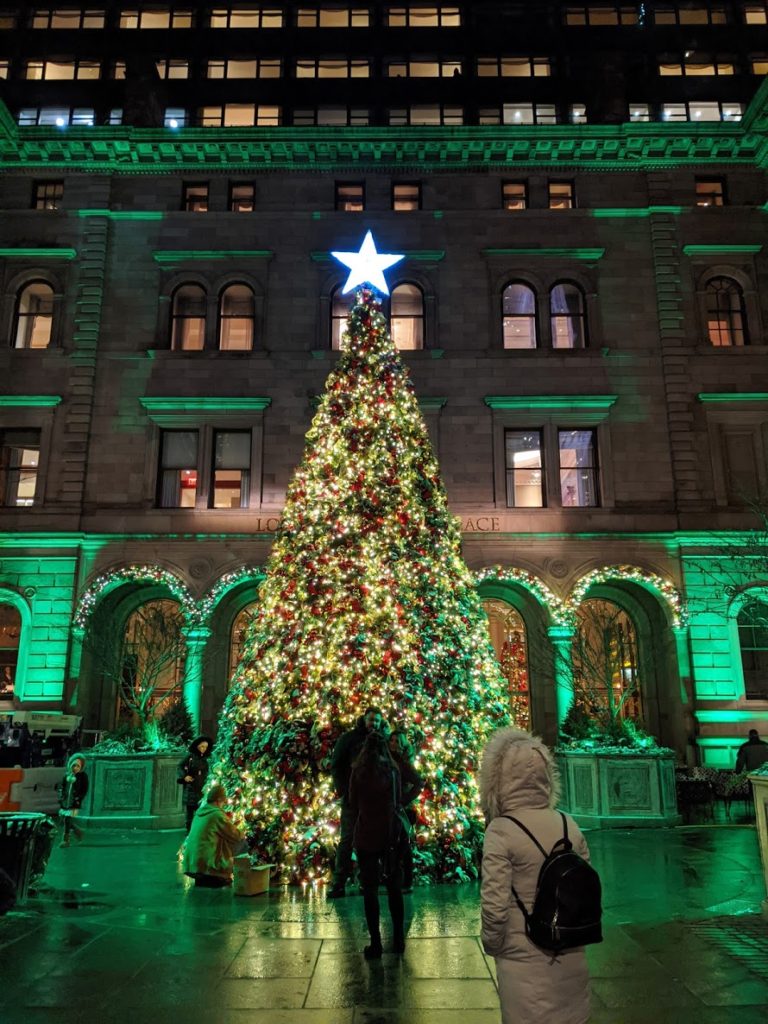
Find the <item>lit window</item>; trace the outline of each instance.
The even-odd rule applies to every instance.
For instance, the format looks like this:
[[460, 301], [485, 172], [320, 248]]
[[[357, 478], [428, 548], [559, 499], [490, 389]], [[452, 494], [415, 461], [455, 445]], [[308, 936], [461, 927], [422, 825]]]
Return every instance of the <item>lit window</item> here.
[[575, 197], [575, 187], [573, 182], [558, 181], [552, 181], [548, 183], [549, 209], [560, 210], [575, 208], [576, 204]]
[[363, 108], [350, 108], [343, 106], [324, 106], [316, 108], [303, 108], [294, 110], [292, 116], [294, 126], [318, 126], [323, 127], [346, 126], [365, 126], [369, 124], [370, 118], [370, 110]]
[[542, 442], [541, 430], [526, 430], [505, 430], [506, 502], [509, 508], [532, 508], [544, 506], [544, 492]]
[[586, 347], [586, 319], [584, 297], [580, 287], [568, 282], [559, 282], [550, 289], [550, 316], [552, 344], [555, 349], [579, 349]]
[[245, 651], [247, 637], [251, 624], [257, 619], [259, 606], [255, 602], [248, 605], [239, 612], [235, 619], [232, 627], [228, 669], [226, 679], [231, 680], [240, 661]]
[[768, 75], [768, 54], [761, 54], [759, 55], [752, 55], [750, 59], [751, 70], [754, 75]]
[[101, 69], [100, 62], [84, 60], [59, 61], [41, 60], [34, 60], [26, 62], [25, 73], [25, 78], [29, 80], [50, 80], [54, 81], [67, 80], [91, 80], [100, 78]]
[[518, 282], [509, 284], [503, 290], [502, 301], [503, 348], [508, 349], [535, 349], [537, 345], [536, 295], [533, 289], [526, 285]]
[[183, 108], [166, 108], [164, 116], [164, 123], [165, 127], [173, 129], [186, 127], [187, 121], [187, 111]]
[[745, 689], [745, 698], [749, 700], [768, 700], [768, 603], [760, 600], [752, 600], [743, 606], [738, 615], [737, 623], [742, 666]]
[[349, 212], [363, 212], [365, 208], [365, 187], [363, 183], [337, 182], [335, 186], [335, 208], [338, 211]]
[[49, 347], [52, 339], [54, 304], [54, 290], [47, 282], [35, 281], [24, 286], [17, 295], [14, 338], [14, 347], [18, 349], [44, 349]]
[[717, 4], [708, 5], [704, 3], [696, 4], [660, 4], [656, 3], [654, 11], [655, 25], [689, 25], [726, 24], [728, 19], [725, 7]]
[[205, 290], [197, 284], [184, 284], [174, 291], [172, 305], [171, 346], [172, 350], [194, 351], [203, 349], [205, 345], [206, 309], [207, 302]]
[[182, 191], [182, 204], [181, 209], [186, 212], [207, 212], [209, 207], [209, 187], [207, 182], [201, 183], [184, 183]]
[[35, 504], [40, 453], [40, 430], [7, 430], [2, 433], [2, 445], [0, 449], [0, 496], [5, 506], [14, 507], [29, 507]]
[[528, 193], [527, 182], [524, 181], [520, 182], [506, 181], [502, 183], [502, 207], [507, 210], [524, 210], [528, 208]]
[[599, 505], [596, 441], [596, 432], [591, 429], [568, 430], [558, 431], [559, 442], [561, 500], [563, 507], [592, 507]]
[[395, 211], [406, 212], [416, 211], [421, 209], [421, 183], [393, 183], [392, 188], [392, 208]]
[[0, 59], [0, 79], [7, 79], [9, 75], [10, 61], [6, 59]]
[[396, 286], [392, 291], [390, 302], [390, 327], [392, 340], [396, 349], [400, 351], [421, 350], [424, 345], [424, 301], [421, 289], [416, 285], [406, 283]]
[[500, 600], [486, 599], [481, 602], [488, 618], [489, 634], [495, 653], [508, 687], [511, 714], [517, 728], [528, 731], [531, 729], [531, 703], [529, 679], [528, 644], [526, 625], [522, 615], [514, 608]]
[[441, 126], [460, 125], [464, 124], [463, 108], [438, 104], [418, 104], [405, 108], [394, 108], [389, 110], [389, 125], [394, 126]]
[[230, 185], [229, 200], [229, 211], [238, 213], [253, 212], [255, 208], [255, 186], [251, 183], [236, 183]]
[[621, 5], [611, 5], [596, 6], [570, 6], [566, 8], [565, 17], [566, 24], [570, 26], [585, 26], [637, 25], [638, 21], [638, 14], [635, 6]]
[[736, 281], [727, 277], [716, 277], [709, 280], [706, 286], [706, 313], [708, 337], [711, 344], [717, 347], [743, 346], [747, 343], [746, 318], [743, 291]]
[[[103, 29], [105, 25], [104, 10], [88, 9], [38, 9], [33, 13], [31, 21], [31, 29]], [[13, 27], [11, 26], [0, 25], [0, 27]]]
[[253, 290], [245, 284], [232, 284], [223, 291], [220, 298], [219, 315], [219, 350], [224, 351], [249, 351], [253, 349], [255, 316], [255, 304]]
[[500, 107], [481, 108], [479, 112], [479, 123], [486, 125], [500, 124], [509, 125], [542, 124], [557, 124], [557, 114], [555, 105], [547, 104], [515, 103], [517, 104], [505, 104]]
[[719, 207], [725, 205], [725, 184], [724, 179], [720, 178], [716, 179], [709, 179], [697, 178], [695, 184], [696, 206], [703, 207]]
[[477, 73], [479, 77], [548, 77], [551, 73], [550, 59], [545, 57], [513, 57], [482, 57], [477, 59]]
[[629, 118], [631, 122], [646, 122], [650, 121], [650, 110], [648, 104], [641, 104], [635, 103], [629, 105]]
[[169, 80], [180, 79], [188, 79], [189, 75], [189, 62], [185, 60], [164, 59], [156, 62], [157, 71], [160, 78]]
[[253, 8], [215, 8], [211, 11], [210, 22], [210, 28], [243, 28], [250, 29], [283, 28], [283, 15], [282, 10], [275, 8]]
[[162, 431], [158, 489], [158, 506], [166, 508], [194, 508], [196, 503], [198, 476], [198, 431], [172, 431]]
[[331, 348], [337, 351], [342, 349], [343, 334], [347, 331], [349, 314], [354, 303], [354, 291], [343, 295], [341, 285], [333, 291], [331, 306]]
[[711, 101], [697, 101], [686, 103], [665, 103], [662, 107], [662, 119], [670, 121], [737, 121], [741, 119], [743, 111], [742, 105], [738, 103]]
[[193, 23], [193, 16], [191, 10], [172, 9], [153, 6], [145, 10], [126, 10], [121, 13], [119, 25], [120, 29], [180, 29], [191, 28]]
[[57, 181], [51, 181], [35, 182], [33, 190], [33, 201], [32, 208], [38, 210], [57, 210], [63, 198], [64, 190], [64, 182], [59, 180]]
[[243, 127], [260, 126], [275, 126], [280, 124], [280, 107], [249, 104], [227, 104], [222, 106], [200, 108], [199, 117], [199, 123], [203, 126]]
[[351, 28], [368, 27], [370, 23], [370, 14], [367, 8], [317, 8], [306, 7], [297, 9], [296, 22], [298, 28]]
[[4, 10], [0, 10], [0, 30], [9, 30], [16, 27], [16, 15], [14, 11]]
[[207, 65], [207, 78], [212, 79], [239, 79], [278, 78], [281, 74], [281, 61], [277, 59], [252, 59], [250, 60], [219, 60], [209, 61]]
[[75, 126], [93, 126], [95, 118], [95, 111], [91, 108], [47, 107], [40, 108], [21, 108], [18, 115], [18, 122], [20, 126], [48, 126], [65, 127], [70, 125]]
[[708, 77], [733, 75], [735, 71], [732, 58], [719, 57], [687, 51], [682, 59], [680, 57], [664, 58], [659, 59], [659, 74], [663, 76], [687, 76], [691, 77], [700, 76]]
[[743, 14], [745, 23], [750, 24], [768, 24], [768, 4], [763, 3], [745, 3], [743, 6]]
[[20, 642], [22, 627], [21, 617], [18, 609], [8, 603], [0, 603], [0, 701], [13, 701], [19, 656]]
[[570, 122], [576, 124], [583, 124], [587, 123], [586, 104], [570, 104]]
[[460, 9], [456, 7], [428, 6], [410, 6], [408, 7], [390, 7], [386, 12], [386, 26], [391, 27], [410, 27], [414, 28], [427, 27], [460, 27], [461, 23]]
[[461, 74], [462, 65], [460, 60], [441, 60], [436, 58], [430, 59], [425, 58], [402, 61], [389, 61], [386, 66], [386, 76], [391, 77], [407, 77], [426, 78], [453, 77]]
[[248, 508], [249, 500], [251, 455], [251, 435], [249, 431], [214, 431], [213, 446], [214, 457], [210, 501], [211, 508]]
[[338, 58], [320, 58], [316, 59], [297, 59], [295, 67], [296, 79], [309, 78], [368, 78], [370, 74], [369, 60], [363, 59]]

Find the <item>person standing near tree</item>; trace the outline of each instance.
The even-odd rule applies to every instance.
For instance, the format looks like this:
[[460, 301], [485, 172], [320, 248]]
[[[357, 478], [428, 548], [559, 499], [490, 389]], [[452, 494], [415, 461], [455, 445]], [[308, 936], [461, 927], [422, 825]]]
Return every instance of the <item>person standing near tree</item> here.
[[74, 820], [78, 814], [89, 787], [88, 775], [85, 771], [85, 757], [79, 753], [75, 753], [68, 760], [66, 772], [60, 785], [60, 815], [63, 819], [64, 829], [60, 847], [66, 847], [70, 846], [70, 836], [73, 832], [78, 841], [82, 840], [83, 831], [76, 825]]
[[738, 750], [735, 769], [736, 773], [755, 771], [768, 761], [768, 743], [761, 740], [757, 729], [749, 729], [748, 740], [740, 746]]
[[183, 786], [183, 801], [186, 811], [186, 832], [189, 834], [194, 816], [202, 800], [202, 795], [209, 769], [209, 759], [211, 743], [210, 738], [206, 736], [199, 736], [190, 743], [187, 757], [182, 761], [179, 767], [177, 782]]
[[352, 766], [368, 736], [372, 732], [382, 732], [384, 720], [380, 710], [374, 707], [369, 707], [356, 723], [354, 728], [342, 734], [335, 745], [331, 760], [331, 772], [335, 788], [341, 802], [340, 813], [339, 838], [336, 854], [332, 886], [326, 895], [331, 899], [344, 897], [346, 883], [352, 874], [352, 844], [354, 821], [349, 800], [349, 788]]
[[[406, 731], [401, 728], [395, 728], [388, 737], [389, 751], [399, 770], [402, 788], [401, 805], [411, 829], [415, 823], [416, 815], [410, 806], [424, 787], [424, 781], [412, 764], [414, 753]], [[411, 893], [413, 886], [413, 856], [409, 834], [404, 836], [401, 850], [402, 856], [402, 889], [404, 893]]]
[[365, 915], [371, 943], [362, 950], [366, 959], [380, 959], [383, 951], [380, 928], [379, 884], [386, 884], [393, 935], [393, 951], [400, 956], [405, 950], [402, 884], [402, 845], [397, 812], [401, 805], [402, 793], [399, 769], [390, 754], [387, 740], [379, 732], [371, 731], [353, 765], [350, 779], [349, 802], [354, 823], [353, 844], [357, 857], [363, 894]]

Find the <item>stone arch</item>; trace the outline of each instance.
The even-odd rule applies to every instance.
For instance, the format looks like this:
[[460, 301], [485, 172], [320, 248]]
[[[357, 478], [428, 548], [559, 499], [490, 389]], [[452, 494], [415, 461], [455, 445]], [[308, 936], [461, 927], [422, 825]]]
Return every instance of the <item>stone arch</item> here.
[[147, 564], [119, 567], [103, 572], [90, 582], [79, 599], [74, 616], [74, 625], [77, 630], [86, 628], [88, 620], [98, 604], [109, 594], [117, 588], [126, 588], [138, 584], [144, 584], [164, 592], [179, 602], [185, 617], [186, 625], [191, 627], [198, 623], [199, 613], [197, 605], [188, 587], [180, 577], [170, 570], [160, 566]]
[[32, 622], [32, 610], [26, 599], [16, 590], [4, 583], [0, 588], [0, 604], [7, 604], [14, 608], [19, 615], [20, 621], [20, 633], [14, 679], [14, 701], [24, 700], [25, 690], [27, 678], [29, 650], [31, 642]]

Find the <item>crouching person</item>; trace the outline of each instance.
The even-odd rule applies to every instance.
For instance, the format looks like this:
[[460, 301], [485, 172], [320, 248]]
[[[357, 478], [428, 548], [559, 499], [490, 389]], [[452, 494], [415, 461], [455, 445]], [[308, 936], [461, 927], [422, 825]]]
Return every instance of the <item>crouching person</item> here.
[[195, 879], [196, 886], [214, 888], [224, 887], [232, 884], [235, 855], [243, 844], [244, 835], [229, 819], [223, 808], [226, 801], [226, 791], [222, 785], [214, 785], [210, 790], [205, 801], [200, 805], [193, 818], [190, 831], [185, 844], [183, 866], [185, 874]]

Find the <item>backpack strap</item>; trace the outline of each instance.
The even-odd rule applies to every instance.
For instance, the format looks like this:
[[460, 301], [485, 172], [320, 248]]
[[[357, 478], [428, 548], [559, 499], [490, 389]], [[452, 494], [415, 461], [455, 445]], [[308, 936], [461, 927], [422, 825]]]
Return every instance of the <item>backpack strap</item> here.
[[[545, 858], [549, 855], [547, 852], [528, 828], [524, 824], [514, 817], [507, 815], [501, 815], [501, 816], [517, 825], [522, 831], [524, 831], [536, 846]], [[566, 826], [566, 839], [567, 837], [567, 824]]]

